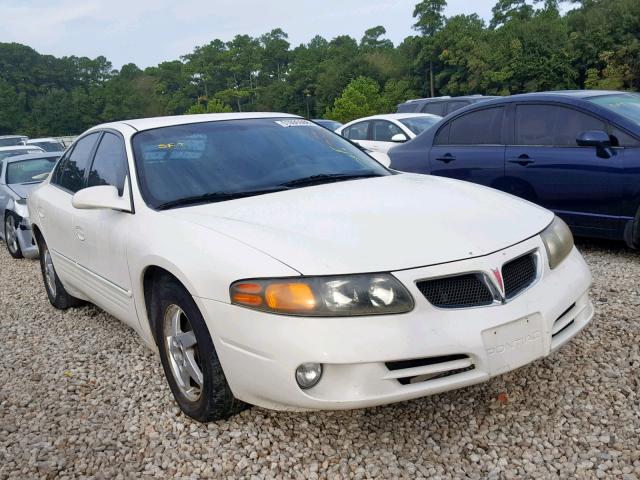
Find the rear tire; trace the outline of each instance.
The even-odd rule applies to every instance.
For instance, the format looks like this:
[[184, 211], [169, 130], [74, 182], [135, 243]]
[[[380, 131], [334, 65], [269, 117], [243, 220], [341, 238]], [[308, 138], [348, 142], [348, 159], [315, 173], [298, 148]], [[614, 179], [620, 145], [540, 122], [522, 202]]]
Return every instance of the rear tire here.
[[188, 416], [199, 422], [207, 422], [225, 419], [246, 409], [248, 405], [234, 397], [228, 384], [204, 319], [192, 297], [186, 289], [171, 277], [164, 276], [156, 280], [153, 290], [150, 308], [154, 332], [166, 378], [175, 399], [182, 411]]
[[85, 302], [68, 294], [61, 282], [55, 270], [52, 259], [51, 254], [45, 241], [40, 238], [38, 242], [40, 253], [40, 263], [43, 280], [46, 292], [50, 302], [55, 308], [62, 310], [83, 305]]
[[21, 259], [23, 256], [18, 238], [19, 220], [13, 213], [7, 212], [5, 216], [4, 227], [4, 236], [7, 249], [12, 257], [16, 259]]

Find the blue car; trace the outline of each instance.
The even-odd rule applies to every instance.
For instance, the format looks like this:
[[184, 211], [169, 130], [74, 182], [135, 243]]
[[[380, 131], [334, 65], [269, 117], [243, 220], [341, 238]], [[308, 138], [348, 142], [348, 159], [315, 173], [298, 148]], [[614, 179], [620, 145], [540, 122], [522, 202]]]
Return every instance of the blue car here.
[[640, 247], [640, 94], [611, 91], [560, 91], [516, 95], [490, 100], [463, 108], [451, 114], [416, 138], [390, 150], [391, 169], [455, 178], [489, 186], [529, 200], [553, 211], [568, 223], [576, 235], [625, 240], [631, 247]]

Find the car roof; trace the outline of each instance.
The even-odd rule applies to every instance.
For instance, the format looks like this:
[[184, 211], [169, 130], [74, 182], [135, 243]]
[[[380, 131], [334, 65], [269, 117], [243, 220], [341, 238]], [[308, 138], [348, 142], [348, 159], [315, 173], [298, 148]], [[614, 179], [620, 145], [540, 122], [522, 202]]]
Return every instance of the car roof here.
[[27, 139], [27, 144], [38, 142], [44, 142], [61, 143], [56, 138], [50, 137], [45, 137], [41, 138], [32, 138], [28, 140]]
[[353, 123], [363, 121], [378, 119], [395, 120], [399, 120], [408, 118], [425, 117], [429, 117], [438, 119], [442, 118], [440, 116], [432, 114], [416, 112], [407, 112], [403, 113], [382, 114], [359, 118], [348, 123]]
[[30, 154], [18, 155], [6, 158], [2, 161], [8, 164], [11, 163], [27, 160], [47, 158], [59, 158], [63, 152], [55, 152], [53, 153], [48, 152], [44, 153], [34, 153]]
[[138, 131], [150, 130], [156, 128], [179, 125], [229, 120], [250, 119], [279, 118], [303, 118], [298, 116], [284, 113], [270, 112], [248, 112], [246, 113], [227, 113], [205, 114], [183, 115], [145, 118], [126, 120], [102, 124], [92, 127], [89, 131], [108, 128], [120, 129], [128, 126]]
[[450, 101], [463, 100], [483, 100], [497, 98], [501, 98], [496, 95], [487, 95], [473, 94], [475, 95], [451, 96], [446, 96], [432, 97], [413, 99], [408, 100], [403, 103], [430, 102]]
[[36, 146], [22, 145], [15, 145], [13, 146], [8, 146], [0, 147], [0, 151], [21, 150], [32, 150], [40, 147]]

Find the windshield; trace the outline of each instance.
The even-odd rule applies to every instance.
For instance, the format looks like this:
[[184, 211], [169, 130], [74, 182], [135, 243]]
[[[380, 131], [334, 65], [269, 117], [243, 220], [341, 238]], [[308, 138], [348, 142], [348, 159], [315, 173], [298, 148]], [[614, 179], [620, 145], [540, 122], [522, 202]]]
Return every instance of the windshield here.
[[440, 117], [413, 117], [401, 119], [397, 120], [411, 130], [415, 135], [418, 135], [432, 126], [440, 120]]
[[209, 201], [227, 200], [236, 196], [262, 193], [360, 177], [390, 175], [390, 172], [343, 138], [306, 120], [294, 118], [273, 118], [220, 121], [164, 127], [139, 133], [133, 137], [133, 148], [142, 192], [148, 205], [155, 209], [185, 199], [209, 196]]
[[23, 155], [35, 153], [42, 153], [42, 150], [38, 148], [33, 148], [35, 149], [26, 149], [6, 150], [0, 151], [0, 160], [14, 156], [21, 155]]
[[617, 94], [593, 97], [587, 98], [587, 100], [603, 107], [625, 117], [630, 120], [640, 125], [640, 95], [629, 93], [620, 93], [622, 94]]
[[21, 145], [27, 140], [27, 137], [10, 137], [6, 138], [0, 138], [0, 147], [4, 146], [8, 146]]
[[56, 142], [49, 141], [45, 142], [30, 142], [29, 145], [33, 145], [37, 146], [41, 148], [47, 152], [60, 152], [64, 151], [64, 148], [60, 143]]
[[6, 184], [18, 184], [36, 182], [40, 182], [44, 180], [46, 176], [53, 168], [58, 157], [53, 157], [51, 158], [34, 159], [12, 162], [7, 165], [6, 180]]

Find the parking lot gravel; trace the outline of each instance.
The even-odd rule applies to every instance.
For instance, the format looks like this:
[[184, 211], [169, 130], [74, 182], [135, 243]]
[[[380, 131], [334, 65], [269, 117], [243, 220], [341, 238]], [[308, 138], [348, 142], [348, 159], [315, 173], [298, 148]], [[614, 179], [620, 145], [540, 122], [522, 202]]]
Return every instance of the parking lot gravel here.
[[580, 244], [595, 277], [592, 295], [597, 311], [594, 322], [570, 344], [548, 358], [481, 385], [400, 404], [347, 412], [284, 413], [253, 408], [227, 421], [201, 425], [180, 414], [166, 384], [158, 357], [143, 346], [132, 330], [91, 305], [62, 313], [51, 308], [46, 298], [37, 261], [13, 260], [0, 244], [0, 478], [206, 478], [508, 478], [608, 478], [640, 480], [640, 254], [617, 244], [584, 242]]

